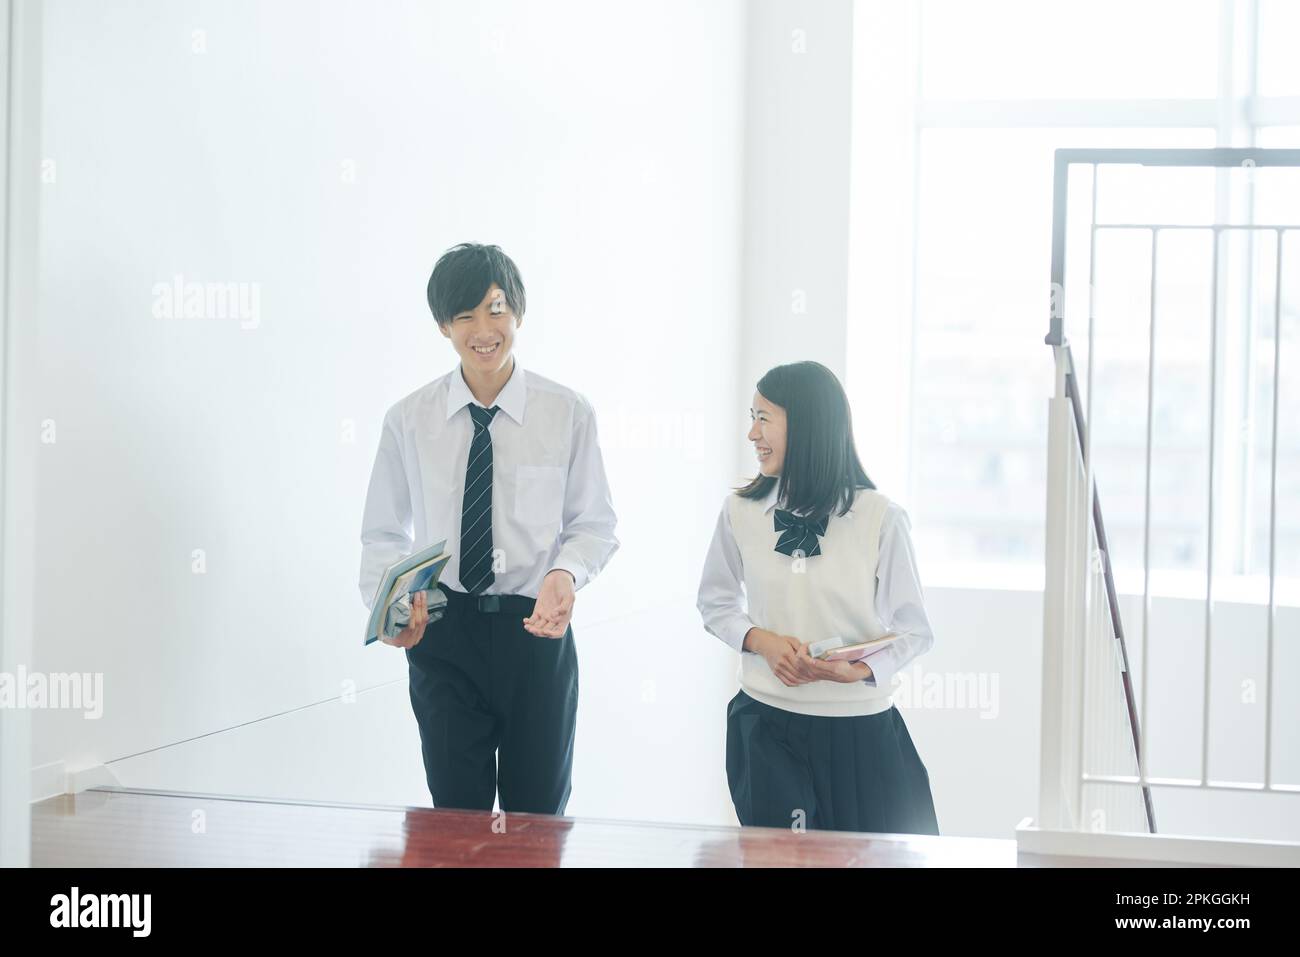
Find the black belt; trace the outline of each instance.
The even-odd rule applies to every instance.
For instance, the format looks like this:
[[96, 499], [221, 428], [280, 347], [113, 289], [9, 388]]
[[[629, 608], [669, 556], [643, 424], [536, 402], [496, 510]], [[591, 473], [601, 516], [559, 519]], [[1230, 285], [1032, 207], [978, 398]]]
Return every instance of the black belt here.
[[488, 594], [475, 595], [454, 590], [441, 583], [437, 586], [447, 595], [449, 604], [470, 603], [480, 612], [489, 613], [509, 613], [523, 619], [532, 615], [536, 602], [536, 598], [520, 595], [510, 595]]

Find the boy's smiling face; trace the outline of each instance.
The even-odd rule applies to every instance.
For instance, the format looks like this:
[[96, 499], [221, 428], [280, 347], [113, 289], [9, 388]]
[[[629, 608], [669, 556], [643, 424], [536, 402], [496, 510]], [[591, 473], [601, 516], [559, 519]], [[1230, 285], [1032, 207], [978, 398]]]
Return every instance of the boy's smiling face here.
[[459, 356], [465, 369], [476, 371], [489, 376], [504, 369], [510, 362], [515, 333], [522, 322], [512, 311], [500, 286], [493, 282], [479, 304], [472, 309], [458, 313], [445, 325], [439, 325], [439, 330], [451, 341]]

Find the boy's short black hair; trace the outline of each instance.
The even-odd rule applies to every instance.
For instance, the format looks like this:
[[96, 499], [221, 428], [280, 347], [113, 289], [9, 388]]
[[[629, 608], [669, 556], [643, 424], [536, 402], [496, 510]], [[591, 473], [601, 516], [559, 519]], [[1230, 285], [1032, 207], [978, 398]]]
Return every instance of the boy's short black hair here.
[[517, 266], [498, 246], [473, 243], [462, 243], [446, 251], [437, 261], [427, 285], [427, 302], [438, 325], [448, 324], [455, 315], [476, 308], [494, 282], [504, 291], [505, 300], [516, 317], [523, 317], [526, 305], [525, 288]]

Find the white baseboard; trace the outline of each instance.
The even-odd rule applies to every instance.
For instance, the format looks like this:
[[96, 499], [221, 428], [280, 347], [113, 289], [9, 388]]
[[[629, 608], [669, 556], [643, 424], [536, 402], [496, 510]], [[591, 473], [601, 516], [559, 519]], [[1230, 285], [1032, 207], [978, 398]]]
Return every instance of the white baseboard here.
[[92, 787], [107, 786], [121, 786], [114, 773], [104, 765], [94, 765], [68, 770], [63, 761], [31, 768], [31, 799], [33, 803], [63, 794], [75, 794]]
[[1016, 828], [1017, 851], [1021, 853], [1148, 862], [1153, 865], [1184, 864], [1213, 866], [1278, 867], [1300, 867], [1300, 842], [1218, 838], [1176, 835], [1116, 832], [1097, 832], [1041, 829], [1033, 826], [1033, 818], [1025, 818]]
[[69, 770], [67, 777], [67, 793], [78, 793], [92, 787], [105, 786], [121, 787], [121, 783], [113, 772], [104, 765], [92, 765], [82, 768]]
[[60, 761], [32, 768], [30, 773], [31, 793], [31, 803], [67, 793], [65, 768], [63, 762]]

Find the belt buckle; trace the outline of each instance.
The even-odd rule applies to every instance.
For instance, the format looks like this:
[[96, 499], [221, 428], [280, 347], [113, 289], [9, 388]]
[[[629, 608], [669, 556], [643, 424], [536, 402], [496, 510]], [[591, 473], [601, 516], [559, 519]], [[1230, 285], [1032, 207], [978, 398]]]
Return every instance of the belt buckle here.
[[500, 611], [500, 596], [496, 595], [480, 595], [477, 599], [477, 607], [479, 612], [495, 613]]

